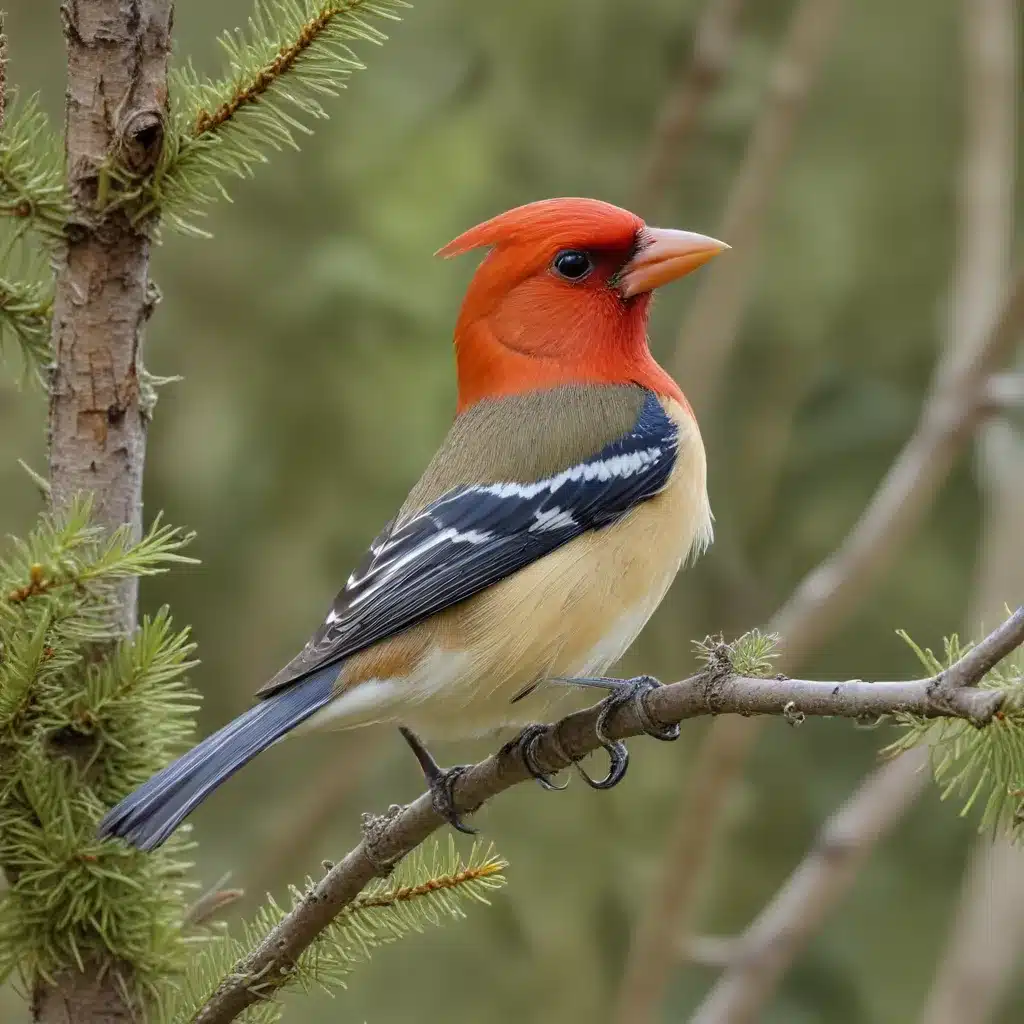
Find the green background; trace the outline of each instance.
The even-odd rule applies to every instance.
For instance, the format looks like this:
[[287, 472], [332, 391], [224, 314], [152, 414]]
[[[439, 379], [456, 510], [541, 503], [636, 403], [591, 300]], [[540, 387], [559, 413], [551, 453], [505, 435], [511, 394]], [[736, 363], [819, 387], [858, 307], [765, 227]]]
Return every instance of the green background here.
[[[443, 263], [430, 254], [465, 227], [512, 205], [553, 195], [590, 195], [630, 205], [659, 105], [689, 47], [699, 4], [674, 0], [520, 0], [509, 4], [432, 0], [409, 11], [384, 48], [358, 47], [367, 64], [300, 152], [278, 153], [206, 220], [212, 242], [167, 235], [152, 268], [164, 296], [150, 327], [146, 361], [152, 372], [185, 377], [162, 391], [150, 437], [145, 510], [197, 530], [200, 566], [143, 586], [146, 607], [168, 601], [199, 642], [203, 734], [248, 706], [249, 695], [301, 645], [368, 541], [395, 510], [438, 444], [454, 411], [450, 330], [475, 258]], [[719, 407], [703, 420], [719, 544], [677, 584], [624, 665], [672, 680], [693, 668], [692, 640], [715, 630], [732, 634], [766, 619], [800, 577], [839, 542], [912, 427], [946, 328], [961, 140], [959, 5], [950, 0], [863, 0], [848, 7], [773, 206], [749, 309]], [[288, 1018], [305, 1022], [600, 1021], [607, 1018], [635, 913], [648, 896], [666, 831], [704, 723], [689, 722], [678, 745], [635, 742], [629, 781], [608, 795], [575, 784], [562, 796], [523, 786], [501, 797], [477, 821], [511, 863], [508, 888], [468, 920], [382, 950], [337, 999], [298, 997]], [[895, 1024], [916, 1017], [941, 948], [973, 828], [931, 790], [875, 855], [850, 894], [784, 983], [765, 1021]], [[194, 815], [199, 875], [209, 885], [229, 869], [236, 884], [284, 888], [356, 842], [361, 814], [416, 795], [420, 778], [394, 731], [308, 738], [270, 750]], [[743, 927], [783, 880], [826, 816], [874, 763], [885, 734], [817, 720], [795, 730], [779, 719], [766, 725], [702, 890], [702, 928], [720, 934]], [[914, 674], [918, 665], [893, 632], [900, 626], [928, 645], [965, 625], [982, 511], [969, 465], [962, 464], [864, 607], [805, 671], [841, 677]], [[658, 223], [714, 233], [790, 7], [787, 2], [748, 3], [734, 62], [658, 215]], [[0, 377], [0, 532], [26, 533], [39, 505], [16, 457], [44, 466], [45, 402], [37, 389], [16, 387], [13, 372]], [[60, 119], [64, 74], [57, 2], [9, 1], [10, 76]], [[245, 20], [246, 0], [177, 0], [177, 51], [208, 72], [220, 70], [215, 33]], [[652, 349], [667, 363], [700, 274], [660, 294], [651, 323]], [[664, 1019], [683, 1020], [712, 979], [711, 971], [679, 964]], [[328, 787], [339, 795], [324, 826], [289, 852], [294, 817]], [[21, 1002], [0, 992], [2, 1019], [23, 1019]], [[464, 760], [486, 747], [449, 746], [441, 758]], [[1024, 988], [998, 1020], [1022, 1020]]]

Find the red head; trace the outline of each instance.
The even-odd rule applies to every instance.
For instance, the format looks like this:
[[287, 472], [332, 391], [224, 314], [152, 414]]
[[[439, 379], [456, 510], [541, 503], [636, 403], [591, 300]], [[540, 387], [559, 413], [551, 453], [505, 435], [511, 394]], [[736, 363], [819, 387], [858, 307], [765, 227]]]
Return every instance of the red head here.
[[469, 286], [455, 329], [460, 413], [481, 399], [568, 383], [639, 383], [657, 392], [683, 400], [678, 386], [653, 358], [647, 346], [646, 329], [652, 290], [702, 265], [728, 246], [706, 236], [647, 227], [641, 218], [610, 204], [590, 199], [569, 198], [548, 200], [521, 206], [474, 227], [439, 250], [439, 255], [452, 257], [480, 246], [492, 246]]

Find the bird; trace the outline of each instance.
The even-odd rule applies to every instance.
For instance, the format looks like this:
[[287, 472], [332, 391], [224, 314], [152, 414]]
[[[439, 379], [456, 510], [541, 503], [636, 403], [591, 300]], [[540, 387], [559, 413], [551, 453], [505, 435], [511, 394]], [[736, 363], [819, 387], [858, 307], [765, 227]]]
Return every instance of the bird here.
[[680, 730], [651, 721], [643, 701], [658, 681], [646, 675], [624, 680], [602, 675], [623, 655], [662, 600], [681, 567], [706, 549], [713, 537], [705, 450], [694, 414], [681, 389], [650, 353], [647, 328], [653, 290], [689, 273], [730, 247], [704, 234], [649, 226], [639, 216], [598, 199], [556, 198], [521, 205], [469, 229], [437, 251], [444, 258], [487, 249], [468, 287], [453, 330], [458, 402], [450, 431], [396, 515], [375, 538], [306, 645], [257, 692], [254, 705], [145, 782], [103, 816], [98, 832], [148, 851], [163, 844], [193, 809], [246, 763], [288, 734], [384, 723], [397, 726], [419, 761], [438, 813], [459, 830], [474, 831], [456, 813], [453, 786], [465, 766], [441, 769], [424, 740], [486, 736], [514, 727], [526, 769], [548, 788], [557, 788], [536, 763], [532, 747], [548, 711], [572, 683], [608, 689], [598, 730], [612, 763], [605, 779], [584, 778], [597, 788], [611, 788], [624, 774], [628, 756], [621, 742], [609, 742], [600, 730], [611, 709], [632, 701], [651, 735], [672, 740]]

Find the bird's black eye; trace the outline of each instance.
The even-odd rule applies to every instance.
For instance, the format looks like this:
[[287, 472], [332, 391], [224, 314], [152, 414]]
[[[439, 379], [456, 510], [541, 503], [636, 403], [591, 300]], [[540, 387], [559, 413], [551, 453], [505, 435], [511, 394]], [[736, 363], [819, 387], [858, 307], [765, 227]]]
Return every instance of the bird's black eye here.
[[559, 275], [569, 280], [577, 281], [586, 276], [592, 268], [592, 261], [586, 252], [570, 249], [559, 252], [554, 259], [552, 266]]

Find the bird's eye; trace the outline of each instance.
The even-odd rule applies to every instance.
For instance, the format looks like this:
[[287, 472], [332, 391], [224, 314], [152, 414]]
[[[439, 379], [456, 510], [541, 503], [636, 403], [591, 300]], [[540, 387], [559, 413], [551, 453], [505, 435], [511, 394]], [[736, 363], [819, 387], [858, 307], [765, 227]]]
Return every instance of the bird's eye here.
[[576, 281], [586, 276], [592, 268], [592, 261], [586, 252], [571, 249], [559, 252], [554, 259], [552, 265], [556, 273], [569, 280]]

